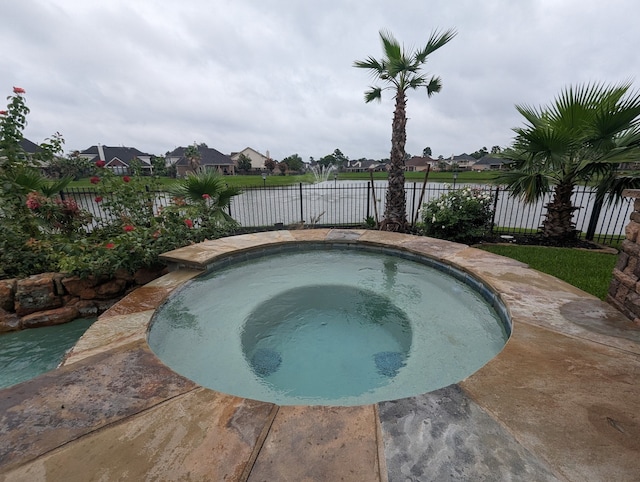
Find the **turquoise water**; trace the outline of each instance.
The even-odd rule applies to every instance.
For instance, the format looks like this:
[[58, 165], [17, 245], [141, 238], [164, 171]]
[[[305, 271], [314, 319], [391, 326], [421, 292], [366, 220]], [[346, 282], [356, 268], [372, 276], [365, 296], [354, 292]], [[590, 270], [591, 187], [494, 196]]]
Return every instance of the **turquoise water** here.
[[422, 263], [390, 255], [357, 250], [329, 249], [267, 255], [219, 269], [188, 284], [156, 312], [149, 334], [149, 344], [160, 359], [174, 370], [202, 385], [225, 393], [280, 404], [359, 405], [417, 395], [457, 382], [479, 369], [502, 349], [508, 337], [501, 319], [480, 295], [464, 283]]
[[29, 380], [58, 366], [65, 354], [91, 325], [96, 320], [92, 319], [80, 319], [60, 325], [25, 330], [7, 333], [0, 335], [0, 388], [5, 388], [18, 383]]

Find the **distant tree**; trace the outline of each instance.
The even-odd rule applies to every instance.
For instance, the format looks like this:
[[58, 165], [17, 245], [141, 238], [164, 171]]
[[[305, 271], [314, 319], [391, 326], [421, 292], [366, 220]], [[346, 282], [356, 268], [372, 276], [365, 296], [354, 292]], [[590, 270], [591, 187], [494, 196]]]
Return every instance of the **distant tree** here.
[[286, 162], [290, 170], [295, 171], [300, 171], [302, 170], [304, 166], [304, 162], [303, 162], [301, 157], [296, 153], [289, 156], [282, 160], [282, 162]]
[[318, 164], [323, 167], [328, 167], [332, 165], [334, 165], [335, 161], [333, 154], [329, 154], [317, 160], [317, 164]]
[[491, 148], [491, 154], [499, 154], [501, 151], [502, 150], [500, 146], [496, 145]]
[[287, 163], [284, 160], [277, 163], [277, 167], [280, 172], [281, 175], [286, 175], [286, 173], [289, 167]]
[[342, 153], [340, 149], [335, 149], [332, 155], [333, 155], [334, 160], [333, 164], [337, 167], [341, 167], [348, 163], [349, 159], [349, 158]]
[[136, 175], [138, 176], [142, 175], [142, 163], [139, 159], [134, 157], [129, 162], [129, 168], [130, 174]]
[[366, 69], [378, 80], [383, 83], [384, 87], [374, 86], [365, 92], [365, 103], [381, 99], [383, 90], [390, 89], [395, 100], [395, 107], [393, 115], [392, 126], [390, 161], [384, 218], [380, 229], [403, 232], [408, 229], [406, 206], [405, 179], [404, 174], [405, 165], [404, 158], [405, 153], [407, 116], [406, 111], [407, 91], [425, 88], [429, 97], [441, 90], [441, 80], [435, 76], [428, 77], [420, 71], [430, 55], [450, 41], [457, 34], [452, 29], [444, 32], [433, 32], [425, 46], [414, 50], [405, 51], [403, 47], [390, 32], [380, 31], [384, 56], [380, 60], [370, 57], [363, 61], [355, 61], [354, 67]]
[[158, 176], [167, 176], [168, 172], [166, 164], [166, 159], [161, 156], [151, 156], [151, 164], [153, 169], [153, 173]]
[[89, 160], [79, 155], [79, 151], [75, 151], [66, 157], [56, 156], [52, 158], [45, 170], [47, 175], [56, 178], [61, 178], [68, 177], [76, 180], [89, 175], [93, 166]]
[[446, 171], [448, 168], [448, 164], [442, 159], [440, 159], [437, 165], [439, 170], [442, 171]]
[[426, 147], [423, 149], [422, 156], [424, 157], [428, 157], [432, 155], [432, 150], [430, 147]]
[[251, 159], [243, 153], [242, 152], [238, 158], [237, 166], [240, 171], [245, 173], [249, 172], [252, 168], [252, 166]]
[[482, 147], [481, 149], [470, 154], [470, 155], [476, 159], [479, 159], [485, 156], [489, 153], [486, 147]]
[[272, 158], [268, 158], [264, 161], [264, 165], [270, 173], [272, 173], [276, 167], [276, 160], [275, 162]]

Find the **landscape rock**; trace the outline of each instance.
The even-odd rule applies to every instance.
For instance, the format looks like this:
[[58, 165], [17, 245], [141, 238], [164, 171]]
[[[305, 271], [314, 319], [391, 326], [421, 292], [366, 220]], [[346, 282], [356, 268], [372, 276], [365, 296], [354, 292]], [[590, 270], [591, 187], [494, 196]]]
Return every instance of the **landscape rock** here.
[[2, 333], [19, 330], [22, 327], [20, 317], [16, 314], [5, 310], [0, 308], [0, 333]]
[[59, 308], [35, 313], [22, 317], [22, 324], [24, 328], [31, 328], [61, 324], [69, 322], [77, 318], [79, 314], [78, 310], [72, 306], [67, 306]]
[[62, 306], [62, 298], [56, 293], [54, 281], [54, 273], [45, 273], [37, 275], [17, 281], [14, 302], [15, 312], [20, 316], [22, 316], [41, 311], [53, 309]]
[[14, 311], [14, 299], [17, 280], [15, 279], [9, 279], [7, 280], [0, 280], [0, 309], [2, 309], [10, 312]]

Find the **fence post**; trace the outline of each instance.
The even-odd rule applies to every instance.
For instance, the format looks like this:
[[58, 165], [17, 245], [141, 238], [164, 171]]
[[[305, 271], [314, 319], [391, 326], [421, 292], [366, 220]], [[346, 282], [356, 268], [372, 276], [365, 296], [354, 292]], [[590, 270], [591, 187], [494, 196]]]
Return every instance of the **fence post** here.
[[591, 242], [594, 238], [596, 228], [604, 201], [604, 198], [599, 198], [596, 196], [593, 207], [586, 234], [585, 239]]
[[59, 195], [62, 201], [65, 201], [65, 195], [63, 191], [61, 191], [63, 190], [59, 191]]
[[300, 217], [301, 223], [303, 223], [304, 225], [303, 202], [303, 184], [299, 182], [300, 205]]
[[371, 190], [371, 184], [369, 181], [367, 184], [367, 191], [366, 214], [366, 218], [369, 218], [370, 216], [370, 210]]
[[497, 188], [496, 189], [494, 201], [492, 217], [490, 232], [493, 233], [494, 229], [497, 206], [499, 195], [500, 188], [499, 185], [495, 187]]

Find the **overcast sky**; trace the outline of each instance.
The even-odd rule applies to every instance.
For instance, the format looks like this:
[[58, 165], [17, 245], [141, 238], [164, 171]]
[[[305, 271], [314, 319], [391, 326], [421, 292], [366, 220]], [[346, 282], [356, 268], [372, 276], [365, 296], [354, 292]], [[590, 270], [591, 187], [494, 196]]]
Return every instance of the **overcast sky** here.
[[564, 86], [590, 82], [615, 83], [632, 80], [635, 89], [640, 87], [640, 4], [635, 0], [407, 0], [324, 0], [320, 2], [293, 0], [1, 0], [0, 5], [0, 95], [10, 96], [13, 86], [24, 87], [30, 112], [25, 136], [38, 144], [58, 130], [65, 139], [65, 153], [95, 145], [125, 146], [160, 155], [178, 146], [202, 142], [226, 154], [251, 147], [278, 160], [297, 152], [306, 161], [312, 156], [317, 159], [339, 148], [348, 158], [389, 158], [393, 99], [389, 91], [381, 103], [365, 104], [363, 94], [372, 81], [366, 70], [353, 68], [353, 61], [382, 56], [378, 31], [389, 29], [408, 49], [425, 45], [432, 30], [456, 29], [458, 34], [451, 42], [430, 56], [424, 71], [442, 77], [443, 90], [429, 99], [424, 91], [410, 91], [408, 98], [407, 152], [419, 156], [428, 145], [437, 157], [510, 144], [513, 127], [523, 125], [515, 104], [545, 105], [551, 102]]

